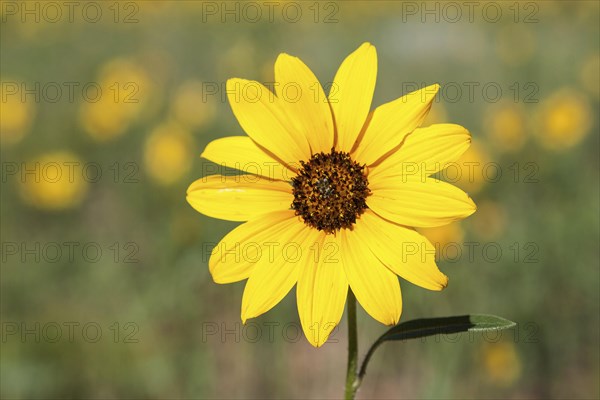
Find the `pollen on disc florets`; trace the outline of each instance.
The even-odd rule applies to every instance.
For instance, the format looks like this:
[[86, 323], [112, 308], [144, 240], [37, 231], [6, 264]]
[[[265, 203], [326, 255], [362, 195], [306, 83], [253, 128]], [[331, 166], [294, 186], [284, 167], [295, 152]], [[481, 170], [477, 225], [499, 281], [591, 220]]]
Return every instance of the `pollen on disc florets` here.
[[302, 168], [292, 180], [294, 199], [291, 207], [296, 211], [296, 215], [301, 216], [306, 224], [327, 233], [333, 233], [342, 228], [350, 228], [367, 207], [366, 199], [370, 192], [364, 166], [352, 160], [349, 154], [344, 152], [338, 152], [332, 149], [330, 153], [315, 153], [308, 162], [301, 161]]

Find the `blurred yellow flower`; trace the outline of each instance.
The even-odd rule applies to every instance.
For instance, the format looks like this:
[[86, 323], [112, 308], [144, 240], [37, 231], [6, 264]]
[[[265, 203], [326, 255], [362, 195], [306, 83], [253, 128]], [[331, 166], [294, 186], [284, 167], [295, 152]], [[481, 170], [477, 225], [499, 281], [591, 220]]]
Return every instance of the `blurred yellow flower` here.
[[130, 60], [120, 59], [115, 59], [106, 64], [101, 70], [97, 84], [100, 90], [98, 95], [94, 92], [90, 99], [82, 102], [80, 110], [80, 121], [85, 131], [94, 139], [99, 142], [111, 140], [125, 133], [138, 116], [150, 97], [152, 88], [148, 75], [143, 68]]
[[475, 193], [479, 192], [486, 182], [495, 180], [496, 168], [491, 168], [490, 157], [487, 151], [484, 147], [481, 142], [473, 142], [467, 151], [455, 163], [450, 165], [447, 169], [441, 172], [442, 178], [462, 188], [469, 193]]
[[507, 219], [506, 211], [502, 205], [490, 200], [483, 200], [478, 205], [478, 212], [476, 217], [469, 220], [468, 222], [477, 237], [486, 240], [491, 240], [499, 238], [504, 232], [506, 227]]
[[209, 95], [203, 88], [204, 84], [200, 81], [192, 80], [184, 83], [179, 87], [175, 94], [172, 104], [172, 108], [171, 112], [174, 119], [189, 129], [199, 128], [211, 122], [214, 117], [217, 108], [215, 102], [219, 100], [221, 95], [219, 87], [217, 94]]
[[417, 230], [428, 238], [431, 243], [438, 246], [442, 247], [448, 244], [453, 243], [459, 243], [463, 241], [464, 237], [464, 232], [459, 222], [455, 222], [450, 224], [438, 227], [426, 228], [421, 228]]
[[500, 151], [515, 152], [521, 149], [526, 141], [525, 118], [525, 112], [520, 104], [507, 101], [500, 102], [491, 104], [486, 111], [484, 118], [484, 126], [489, 139], [494, 148]]
[[191, 168], [193, 156], [192, 152], [194, 141], [189, 132], [182, 126], [174, 122], [167, 122], [155, 128], [146, 140], [144, 151], [144, 162], [145, 168], [149, 176], [156, 182], [162, 185], [169, 185], [174, 183], [183, 177]]
[[422, 228], [418, 229], [418, 232], [425, 236], [434, 246], [436, 249], [436, 256], [440, 259], [456, 260], [461, 254], [462, 243], [464, 238], [464, 232], [459, 221], [450, 224], [438, 227], [426, 228]]
[[0, 138], [3, 144], [11, 144], [19, 142], [29, 131], [35, 117], [35, 104], [30, 101], [24, 101], [28, 98], [23, 99], [20, 92], [12, 94], [6, 92], [1, 88], [6, 88], [5, 83], [14, 81], [17, 86], [21, 81], [10, 79], [3, 79], [3, 84], [0, 88], [0, 105], [1, 109], [0, 116]]
[[485, 343], [481, 353], [484, 370], [489, 380], [499, 386], [507, 387], [513, 384], [520, 377], [522, 370], [522, 366], [520, 358], [514, 343], [505, 340], [505, 342], [489, 343]]
[[564, 88], [557, 91], [541, 103], [534, 122], [536, 122], [534, 131], [539, 142], [548, 149], [561, 151], [566, 150], [578, 144], [590, 131], [593, 116], [591, 107], [586, 96], [572, 88]]
[[83, 169], [85, 165], [79, 157], [70, 151], [57, 151], [44, 154], [36, 159], [25, 163], [21, 168], [26, 169], [29, 173], [22, 174], [19, 186], [19, 194], [23, 201], [32, 206], [44, 210], [61, 210], [76, 207], [81, 203], [87, 193], [89, 184], [84, 175]]

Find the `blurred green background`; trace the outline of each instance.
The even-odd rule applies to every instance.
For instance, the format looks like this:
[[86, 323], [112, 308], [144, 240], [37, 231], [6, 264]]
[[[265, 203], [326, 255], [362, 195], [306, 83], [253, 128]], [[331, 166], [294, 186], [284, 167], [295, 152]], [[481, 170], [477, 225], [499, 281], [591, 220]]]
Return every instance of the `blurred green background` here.
[[[185, 188], [212, 166], [198, 156], [209, 141], [219, 137], [243, 134], [226, 101], [222, 85], [230, 76], [273, 82], [273, 63], [281, 51], [301, 57], [323, 83], [330, 82], [343, 58], [366, 40], [378, 47], [379, 67], [374, 107], [435, 81], [443, 85], [426, 123], [451, 122], [466, 126], [473, 134], [473, 146], [460, 162], [458, 185], [469, 192], [478, 205], [478, 212], [461, 223], [423, 232], [439, 245], [440, 268], [451, 278], [449, 288], [437, 294], [403, 282], [403, 319], [471, 313], [494, 313], [518, 322], [518, 328], [498, 335], [454, 336], [387, 345], [374, 356], [358, 398], [599, 398], [599, 113], [599, 3], [595, 1], [543, 2], [210, 2], [190, 1], [24, 2], [2, 1], [0, 76], [3, 85], [0, 118], [2, 172], [1, 191], [1, 394], [3, 398], [337, 398], [342, 396], [346, 357], [345, 321], [326, 346], [315, 350], [300, 336], [294, 291], [274, 309], [243, 328], [239, 316], [243, 283], [223, 286], [212, 283], [206, 262], [211, 246], [236, 225], [197, 214], [185, 201]], [[386, 329], [359, 310], [360, 353]], [[456, 182], [456, 170], [444, 178]]]

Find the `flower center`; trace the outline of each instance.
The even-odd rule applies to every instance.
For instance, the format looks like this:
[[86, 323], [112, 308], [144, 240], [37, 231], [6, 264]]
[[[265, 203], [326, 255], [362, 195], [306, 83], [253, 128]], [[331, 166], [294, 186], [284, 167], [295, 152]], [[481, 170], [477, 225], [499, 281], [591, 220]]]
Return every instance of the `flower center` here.
[[351, 159], [348, 153], [333, 150], [328, 154], [322, 152], [313, 155], [308, 162], [301, 161], [302, 166], [297, 176], [292, 179], [294, 200], [291, 206], [307, 225], [330, 234], [342, 228], [350, 228], [367, 207], [365, 200], [370, 193], [368, 186], [368, 181], [364, 171], [365, 166], [359, 164]]

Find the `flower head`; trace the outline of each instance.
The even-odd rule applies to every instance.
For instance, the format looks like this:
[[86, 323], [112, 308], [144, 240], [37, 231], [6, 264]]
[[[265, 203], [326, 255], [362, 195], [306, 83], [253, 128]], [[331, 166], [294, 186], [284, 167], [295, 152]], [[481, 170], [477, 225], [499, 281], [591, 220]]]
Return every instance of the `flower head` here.
[[295, 286], [300, 319], [307, 339], [315, 346], [321, 346], [341, 319], [349, 286], [365, 310], [375, 319], [387, 325], [399, 322], [402, 306], [398, 276], [430, 290], [442, 290], [447, 284], [447, 277], [437, 269], [433, 244], [412, 228], [441, 226], [470, 215], [475, 211], [475, 204], [462, 190], [430, 176], [456, 160], [470, 145], [470, 135], [463, 127], [452, 124], [439, 124], [420, 129], [439, 87], [433, 84], [370, 111], [376, 78], [377, 60], [375, 48], [366, 42], [346, 58], [338, 70], [328, 97], [310, 69], [298, 58], [281, 53], [275, 64], [275, 94], [255, 80], [231, 79], [226, 83], [230, 105], [241, 126], [248, 135], [223, 138], [210, 142], [202, 154], [205, 159], [242, 171], [238, 176], [211, 175], [197, 180], [188, 189], [187, 200], [199, 212], [215, 218], [245, 222], [227, 234], [215, 248], [209, 261], [209, 269], [216, 283], [227, 283], [248, 279], [242, 301], [241, 317], [244, 322], [271, 309]]
[[26, 164], [37, 173], [24, 175], [19, 185], [19, 194], [24, 202], [35, 208], [46, 211], [58, 211], [71, 209], [81, 205], [89, 190], [89, 184], [84, 175], [78, 167], [84, 164], [81, 158], [76, 154], [66, 150], [58, 150], [45, 153]]

